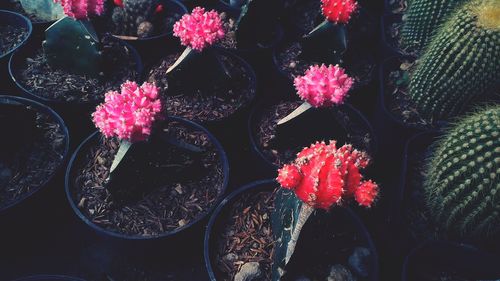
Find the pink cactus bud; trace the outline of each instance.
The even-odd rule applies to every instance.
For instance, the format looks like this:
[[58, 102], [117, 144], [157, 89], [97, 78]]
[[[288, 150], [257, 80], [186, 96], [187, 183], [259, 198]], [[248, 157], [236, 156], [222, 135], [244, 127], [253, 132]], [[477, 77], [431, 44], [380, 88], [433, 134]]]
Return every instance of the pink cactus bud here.
[[330, 21], [336, 23], [340, 23], [344, 24], [348, 23], [352, 15], [357, 9], [358, 3], [354, 0], [321, 0], [322, 4], [322, 11], [324, 16]]
[[358, 188], [355, 192], [355, 198], [358, 203], [362, 206], [367, 207], [371, 207], [376, 198], [377, 198], [379, 189], [377, 184], [373, 183], [370, 179], [369, 181], [363, 182]]
[[197, 7], [193, 9], [191, 14], [184, 15], [180, 20], [175, 23], [173, 28], [174, 36], [179, 37], [183, 45], [198, 51], [204, 50], [202, 49], [213, 44], [224, 37], [225, 33], [220, 15], [214, 10], [205, 13], [205, 8]]
[[328, 67], [323, 64], [320, 66], [316, 65], [311, 67], [306, 71], [304, 76], [299, 76], [294, 79], [294, 84], [298, 94], [302, 99], [310, 104], [314, 107], [326, 107], [338, 104], [342, 104], [347, 96], [349, 90], [353, 84], [354, 80], [345, 73], [344, 69], [338, 66], [329, 65]]
[[142, 141], [147, 139], [151, 133], [152, 128], [154, 121], [162, 119], [161, 110], [162, 112], [162, 105], [159, 98], [158, 89], [154, 84], [146, 83], [139, 87], [135, 82], [126, 81], [121, 87], [121, 93], [114, 91], [108, 92], [105, 96], [105, 102], [97, 107], [95, 112], [92, 115], [94, 123], [104, 136], [109, 137], [115, 136], [122, 140], [126, 140], [132, 142]]
[[352, 145], [345, 145], [337, 149], [335, 141], [331, 141], [328, 145], [323, 142], [318, 142], [310, 146], [303, 149], [297, 156], [296, 160], [291, 164], [286, 165], [278, 171], [279, 174], [277, 180], [283, 188], [294, 190], [297, 197], [306, 203], [314, 207], [325, 209], [329, 209], [331, 206], [341, 204], [342, 200], [355, 197], [360, 205], [369, 207], [373, 203], [378, 191], [378, 187], [372, 181], [362, 182], [362, 176], [359, 169], [363, 167], [359, 163], [368, 163], [366, 154], [353, 149]]
[[82, 19], [86, 19], [94, 15], [101, 15], [104, 10], [104, 0], [53, 0], [56, 2], [60, 3], [64, 9], [64, 13], [68, 16], [79, 20]]

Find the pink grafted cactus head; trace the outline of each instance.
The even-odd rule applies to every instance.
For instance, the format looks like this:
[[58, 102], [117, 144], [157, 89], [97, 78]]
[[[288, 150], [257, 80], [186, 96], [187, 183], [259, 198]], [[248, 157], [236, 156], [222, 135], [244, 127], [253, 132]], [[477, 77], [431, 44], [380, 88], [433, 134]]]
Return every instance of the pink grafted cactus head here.
[[174, 24], [173, 30], [175, 36], [180, 38], [182, 44], [195, 50], [200, 51], [204, 49], [204, 48], [213, 44], [225, 36], [225, 31], [223, 27], [223, 23], [219, 14], [213, 10], [205, 13], [205, 8], [197, 7], [193, 9], [192, 14], [187, 14]]
[[372, 181], [364, 181], [360, 171], [368, 165], [369, 159], [366, 153], [353, 149], [352, 145], [347, 145], [337, 148], [335, 141], [331, 141], [328, 145], [323, 142], [318, 142], [302, 150], [293, 163], [285, 165], [279, 170], [277, 180], [283, 188], [294, 190], [297, 197], [309, 205], [317, 208], [328, 209], [334, 205], [340, 205], [343, 200], [353, 198], [362, 206], [367, 207], [371, 207], [378, 194], [378, 186]]
[[82, 19], [86, 19], [94, 15], [101, 15], [104, 10], [104, 0], [54, 0], [55, 2], [59, 2], [62, 6], [66, 15], [75, 19], [81, 20]]
[[314, 107], [326, 107], [343, 103], [350, 89], [354, 82], [354, 80], [346, 74], [344, 69], [338, 66], [329, 65], [328, 67], [323, 64], [320, 66], [316, 65], [309, 68], [303, 76], [299, 76], [294, 79], [294, 84], [298, 94], [302, 100], [307, 102]]
[[139, 87], [135, 82], [126, 81], [121, 87], [121, 93], [114, 91], [106, 93], [105, 98], [105, 102], [97, 107], [95, 112], [92, 115], [94, 123], [104, 136], [109, 137], [115, 136], [122, 140], [132, 142], [142, 141], [147, 139], [151, 133], [152, 127], [155, 120], [161, 120], [162, 105], [159, 98], [158, 89], [154, 84], [146, 83]]
[[354, 0], [321, 0], [322, 6], [321, 5], [323, 15], [330, 21], [334, 23], [339, 23], [344, 24], [348, 23], [352, 15], [357, 9], [358, 3]]

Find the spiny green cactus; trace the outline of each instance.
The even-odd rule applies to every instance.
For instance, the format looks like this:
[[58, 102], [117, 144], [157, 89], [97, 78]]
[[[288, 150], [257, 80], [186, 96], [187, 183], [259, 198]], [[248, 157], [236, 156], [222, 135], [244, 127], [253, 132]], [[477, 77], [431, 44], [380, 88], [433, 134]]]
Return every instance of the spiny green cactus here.
[[458, 114], [475, 99], [486, 99], [488, 94], [500, 83], [500, 0], [474, 0], [456, 11], [444, 25], [429, 45], [417, 66], [410, 80], [410, 96], [421, 116], [429, 121], [445, 120]]
[[[159, 1], [157, 0], [123, 0], [123, 7], [115, 7], [113, 11], [112, 18], [115, 28], [116, 32], [120, 35], [138, 36], [142, 33], [139, 27], [144, 25], [145, 22], [151, 24], [152, 18], [158, 5]], [[150, 32], [149, 31], [144, 35], [148, 36]]]
[[401, 34], [402, 43], [405, 47], [419, 51], [423, 49], [428, 43], [440, 25], [442, 25], [453, 11], [455, 9], [468, 0], [412, 0], [409, 4], [408, 10], [406, 12]]
[[424, 185], [429, 211], [441, 229], [454, 237], [477, 238], [485, 238], [500, 234], [500, 105], [483, 109], [484, 110], [464, 118], [451, 128], [443, 138], [437, 142], [432, 157], [428, 163], [427, 176]]

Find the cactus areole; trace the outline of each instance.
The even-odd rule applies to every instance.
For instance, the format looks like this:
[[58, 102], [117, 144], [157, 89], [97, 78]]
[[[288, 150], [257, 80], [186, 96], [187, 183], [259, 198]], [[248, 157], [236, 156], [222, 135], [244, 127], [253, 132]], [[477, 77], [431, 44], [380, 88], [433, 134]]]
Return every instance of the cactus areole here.
[[302, 150], [293, 163], [283, 166], [278, 172], [277, 180], [283, 188], [293, 190], [298, 198], [310, 206], [327, 210], [334, 205], [341, 205], [345, 199], [354, 198], [360, 206], [371, 207], [376, 199], [378, 194], [378, 186], [370, 180], [364, 181], [360, 170], [366, 167], [369, 163], [369, 159], [366, 153], [355, 149], [350, 145], [347, 144], [337, 148], [335, 141], [330, 141], [330, 143], [318, 142]]

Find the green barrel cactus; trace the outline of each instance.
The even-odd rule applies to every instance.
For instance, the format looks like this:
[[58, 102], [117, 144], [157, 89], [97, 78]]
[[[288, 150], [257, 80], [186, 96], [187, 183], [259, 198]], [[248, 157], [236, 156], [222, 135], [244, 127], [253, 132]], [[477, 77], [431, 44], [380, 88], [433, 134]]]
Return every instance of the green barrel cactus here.
[[486, 109], [466, 117], [449, 130], [445, 136], [437, 142], [432, 157], [429, 162], [424, 187], [429, 210], [439, 229], [451, 237], [481, 239], [491, 237], [500, 234], [500, 104]]
[[452, 15], [428, 46], [410, 79], [410, 87], [409, 91], [410, 97], [421, 116], [429, 121], [444, 120], [457, 115], [473, 101], [480, 99], [484, 100], [488, 98], [487, 94], [491, 94], [500, 83], [500, 0], [474, 0], [461, 7]]
[[401, 33], [401, 37], [403, 46], [418, 51], [422, 50], [428, 43], [440, 25], [442, 25], [453, 11], [455, 9], [468, 0], [412, 0], [409, 4], [408, 9], [405, 15], [404, 22]]

